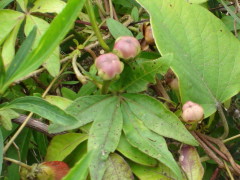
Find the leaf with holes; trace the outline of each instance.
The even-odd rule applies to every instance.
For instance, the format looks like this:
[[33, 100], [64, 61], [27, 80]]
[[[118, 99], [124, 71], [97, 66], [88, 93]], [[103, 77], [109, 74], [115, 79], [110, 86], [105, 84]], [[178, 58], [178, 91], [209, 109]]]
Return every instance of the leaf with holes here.
[[240, 88], [240, 63], [239, 59], [240, 53], [240, 43], [221, 21], [205, 8], [195, 4], [190, 4], [183, 0], [151, 0], [151, 4], [148, 0], [136, 0], [150, 13], [151, 24], [158, 49], [162, 55], [173, 53], [174, 57], [172, 61], [167, 62], [178, 76], [180, 84], [180, 92], [183, 103], [190, 100], [202, 105], [205, 111], [205, 117], [209, 116], [216, 111], [216, 102], [224, 102], [239, 92]]

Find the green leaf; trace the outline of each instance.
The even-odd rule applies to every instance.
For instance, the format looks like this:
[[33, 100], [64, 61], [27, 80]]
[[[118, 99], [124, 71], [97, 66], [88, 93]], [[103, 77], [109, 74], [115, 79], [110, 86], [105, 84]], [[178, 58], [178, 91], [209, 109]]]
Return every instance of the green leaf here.
[[[35, 26], [37, 27], [37, 33], [35, 41], [33, 47], [36, 48], [41, 38], [47, 30], [49, 28], [49, 24], [45, 21], [44, 20], [37, 17], [35, 17], [31, 15], [27, 15], [26, 19], [26, 23], [24, 29], [26, 35], [28, 35]], [[59, 45], [53, 52], [45, 61], [43, 65], [53, 77], [57, 76], [60, 70], [60, 60]]]
[[83, 180], [87, 179], [88, 171], [88, 167], [92, 159], [92, 152], [88, 152], [82, 159], [75, 164], [75, 165], [63, 179], [64, 180]]
[[[222, 21], [227, 27], [230, 31], [234, 31], [234, 18], [230, 16], [223, 16], [221, 19]], [[238, 23], [236, 23], [236, 29], [239, 30], [240, 28], [240, 24]]]
[[28, 11], [27, 10], [28, 0], [16, 0], [19, 5], [24, 12]]
[[240, 76], [240, 61], [238, 60], [240, 55], [240, 43], [219, 19], [206, 9], [198, 5], [190, 4], [183, 0], [152, 0], [150, 4], [148, 0], [136, 0], [150, 13], [151, 24], [158, 49], [162, 55], [173, 53], [174, 57], [171, 62], [167, 62], [178, 76], [180, 84], [180, 92], [183, 103], [190, 100], [202, 105], [205, 112], [205, 117], [209, 116], [216, 111], [216, 102], [224, 102], [239, 92], [240, 86], [239, 80]]
[[[115, 151], [118, 145], [120, 138], [122, 127], [122, 116], [120, 106], [120, 101], [119, 97], [115, 96], [113, 96], [109, 99], [112, 100], [107, 104], [102, 105], [103, 107], [103, 111], [95, 117], [95, 119], [91, 128], [90, 131], [88, 143], [88, 150], [93, 151], [93, 156], [92, 161], [90, 165], [90, 170], [91, 178], [95, 180], [101, 180], [107, 167], [106, 164], [107, 159], [110, 153]], [[105, 111], [106, 111], [107, 109], [107, 113], [101, 113]]]
[[0, 87], [2, 87], [4, 82], [6, 73], [5, 74], [5, 69], [3, 61], [1, 54], [0, 55]]
[[77, 93], [70, 89], [65, 87], [61, 88], [61, 90], [62, 96], [66, 98], [71, 100], [75, 100], [77, 97]]
[[204, 169], [201, 162], [199, 155], [195, 147], [187, 145], [183, 145], [180, 150], [180, 154], [179, 161], [182, 168], [186, 174], [189, 180], [202, 180], [203, 178], [204, 173]]
[[66, 134], [54, 136], [50, 143], [49, 147], [48, 145], [47, 153], [45, 159], [45, 161], [63, 161], [77, 146], [88, 138], [87, 134], [73, 133], [68, 133]]
[[187, 0], [187, 2], [191, 3], [200, 4], [207, 2], [209, 0]]
[[159, 101], [151, 97], [146, 95], [136, 94], [124, 94], [123, 97], [126, 98], [125, 100], [131, 110], [136, 116], [136, 117], [144, 123], [144, 125], [156, 133], [163, 136], [167, 137], [172, 138], [181, 142], [192, 145], [198, 145], [197, 141], [195, 139], [188, 131], [182, 123], [176, 116], [175, 114], [170, 111]]
[[85, 84], [82, 86], [77, 94], [78, 97], [83, 96], [85, 96], [90, 95], [96, 91], [97, 91], [97, 86], [93, 83], [89, 81], [87, 84]]
[[53, 52], [71, 28], [74, 22], [81, 10], [85, 2], [85, 0], [69, 0], [66, 6], [60, 14], [56, 17], [55, 17], [47, 31], [45, 32], [40, 41], [38, 45], [29, 55], [25, 60], [25, 63], [18, 67], [14, 73], [9, 77], [9, 81], [12, 82], [26, 75], [34, 70], [40, 66]]
[[172, 55], [167, 55], [163, 57], [156, 60], [151, 60], [147, 61], [139, 59], [138, 59], [136, 63], [129, 64], [131, 65], [126, 64], [122, 73], [119, 80], [111, 86], [112, 90], [117, 91], [123, 92], [126, 91], [130, 93], [142, 92], [143, 91], [147, 89], [147, 85], [150, 83], [155, 83], [155, 77], [156, 73], [163, 73], [167, 71], [168, 67], [161, 62], [164, 60], [169, 61], [172, 59]]
[[115, 153], [111, 154], [110, 154], [106, 164], [107, 166], [107, 168], [103, 177], [103, 180], [133, 180], [134, 178], [134, 177], [130, 168], [126, 161], [119, 155]]
[[45, 97], [45, 100], [54, 105], [58, 107], [63, 110], [65, 110], [73, 101], [70, 100], [66, 98], [59, 96], [58, 96], [49, 95]]
[[1, 26], [0, 41], [0, 46], [2, 43], [6, 37], [18, 23], [24, 19], [24, 14], [19, 12], [7, 9], [3, 9], [5, 10], [0, 10], [0, 22]]
[[131, 162], [129, 162], [129, 164], [133, 172], [139, 179], [144, 180], [183, 180], [181, 177], [181, 179], [176, 177], [169, 168], [162, 164], [160, 164], [156, 167], [150, 167], [144, 166]]
[[7, 130], [11, 130], [12, 128], [12, 122], [11, 120], [15, 118], [19, 117], [19, 114], [14, 111], [10, 109], [0, 109], [0, 124]]
[[122, 134], [117, 149], [119, 152], [129, 159], [139, 164], [149, 166], [156, 166], [158, 162], [157, 161], [157, 160], [147, 155], [140, 151], [135, 147], [134, 147], [130, 144], [129, 143], [126, 138], [124, 134]]
[[110, 32], [115, 39], [119, 38], [117, 37], [126, 36], [133, 36], [132, 32], [129, 29], [119, 22], [111, 18], [108, 18], [106, 22]]
[[[127, 139], [133, 146], [137, 148], [141, 151], [147, 154], [152, 157], [157, 159], [168, 167], [180, 178], [182, 177], [180, 168], [179, 168], [172, 155], [169, 151], [167, 147], [167, 145], [163, 137], [151, 131], [146, 127], [144, 125], [142, 121], [133, 113], [128, 105], [129, 104], [124, 103], [122, 104], [123, 122], [123, 129]], [[140, 111], [136, 112], [139, 113]]]
[[[49, 120], [58, 125], [65, 126], [65, 128], [67, 128], [73, 124], [77, 122], [77, 120], [72, 116], [68, 114], [56, 106], [53, 105], [49, 103], [41, 98], [37, 97], [25, 96], [27, 97], [22, 97], [14, 100], [8, 104], [4, 106], [4, 108], [8, 108], [19, 109], [23, 110], [30, 111], [39, 115]], [[51, 129], [51, 126], [50, 127], [51, 130], [50, 133], [55, 133], [55, 129]]]
[[67, 4], [63, 1], [59, 0], [50, 0], [52, 1], [44, 0], [38, 0], [34, 2], [34, 6], [30, 11], [30, 12], [34, 12], [49, 13], [60, 13], [62, 10], [66, 5]]
[[[77, 128], [87, 124], [93, 121], [94, 121], [95, 118], [104, 111], [103, 109], [106, 105], [110, 105], [112, 100], [111, 97], [112, 96], [104, 95], [99, 95], [95, 96], [88, 96], [77, 98], [66, 110], [67, 113], [70, 114], [75, 117], [78, 121], [78, 123], [73, 124], [73, 128]], [[63, 129], [66, 130], [71, 130], [69, 129]]]
[[131, 12], [131, 15], [134, 21], [137, 22], [139, 19], [139, 12], [137, 7], [134, 7]]
[[4, 142], [1, 130], [0, 131], [0, 175], [2, 173], [2, 169], [3, 159], [3, 150], [4, 146], [3, 142]]
[[26, 39], [22, 44], [20, 48], [17, 52], [10, 65], [9, 66], [8, 71], [7, 69], [5, 83], [8, 85], [12, 82], [8, 80], [11, 78], [11, 77], [15, 72], [18, 68], [20, 66], [24, 64], [25, 63], [25, 59], [28, 54], [31, 50], [31, 48], [34, 42], [34, 40], [36, 36], [36, 28], [34, 28]]
[[13, 29], [12, 31], [6, 39], [3, 45], [2, 52], [2, 56], [5, 67], [8, 67], [9, 66], [11, 62], [14, 57], [15, 53], [15, 44], [18, 32], [20, 27], [22, 23], [22, 20], [20, 20]]
[[0, 3], [0, 10], [5, 8], [8, 4], [9, 4], [14, 0], [1, 0]]
[[240, 24], [240, 19], [233, 10], [229, 7], [228, 6], [223, 0], [220, 0], [220, 1], [224, 7], [228, 12], [234, 19], [234, 21], [235, 19], [237, 23]]

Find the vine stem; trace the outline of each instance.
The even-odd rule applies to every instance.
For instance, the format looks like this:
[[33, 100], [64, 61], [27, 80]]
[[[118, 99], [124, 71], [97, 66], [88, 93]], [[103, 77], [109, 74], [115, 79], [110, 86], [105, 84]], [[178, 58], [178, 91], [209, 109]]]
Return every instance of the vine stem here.
[[21, 162], [14, 159], [9, 158], [5, 157], [3, 159], [5, 160], [13, 163], [23, 167], [29, 170], [33, 169], [32, 168], [32, 167], [26, 164]]
[[89, 16], [90, 21], [92, 25], [92, 27], [95, 33], [100, 44], [105, 51], [110, 51], [110, 49], [108, 45], [107, 45], [103, 39], [100, 31], [97, 24], [93, 8], [90, 0], [87, 0], [85, 5], [86, 7], [87, 12]]
[[240, 137], [240, 134], [236, 135], [227, 139], [223, 140], [224, 144], [225, 143], [229, 141], [233, 140]]
[[224, 139], [228, 136], [229, 132], [229, 127], [225, 116], [221, 105], [220, 103], [217, 103], [217, 109], [218, 111], [223, 124], [224, 129], [224, 133], [222, 135], [219, 139], [223, 140]]
[[[16, 132], [13, 136], [4, 147], [3, 152], [3, 154], [5, 154], [11, 145], [22, 131], [23, 129], [26, 125], [33, 115], [32, 111], [27, 117], [23, 123]], [[44, 98], [47, 94], [51, 88], [58, 78], [62, 73], [65, 69], [67, 67], [68, 63], [66, 63], [63, 67], [59, 73], [52, 81], [42, 95], [42, 98]]]

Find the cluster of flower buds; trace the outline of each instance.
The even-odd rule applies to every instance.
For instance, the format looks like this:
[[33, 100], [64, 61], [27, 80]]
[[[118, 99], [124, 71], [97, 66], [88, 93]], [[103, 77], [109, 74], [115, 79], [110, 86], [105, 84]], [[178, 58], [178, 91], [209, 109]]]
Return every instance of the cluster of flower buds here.
[[95, 59], [95, 65], [98, 71], [98, 75], [104, 80], [111, 80], [117, 78], [121, 73], [123, 71], [124, 65], [120, 60], [119, 58], [121, 58], [125, 60], [133, 59], [134, 58], [140, 53], [141, 49], [140, 44], [136, 38], [129, 36], [123, 36], [118, 38], [115, 42], [113, 50], [113, 53], [108, 53], [101, 55]]
[[183, 105], [182, 109], [183, 113], [182, 111], [182, 117], [183, 121], [189, 124], [195, 123], [201, 121], [204, 117], [204, 111], [201, 105], [198, 104], [191, 101], [188, 101]]

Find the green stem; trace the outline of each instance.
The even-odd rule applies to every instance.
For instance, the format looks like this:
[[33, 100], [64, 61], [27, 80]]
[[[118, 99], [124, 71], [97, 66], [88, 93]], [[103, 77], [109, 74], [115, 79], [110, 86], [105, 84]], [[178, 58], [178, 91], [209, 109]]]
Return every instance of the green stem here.
[[101, 94], [107, 94], [108, 93], [108, 89], [111, 83], [111, 80], [107, 80], [109, 81], [104, 81], [103, 84], [101, 91]]
[[221, 118], [224, 129], [224, 132], [220, 138], [221, 139], [223, 140], [228, 136], [229, 132], [229, 128], [228, 123], [223, 111], [222, 107], [220, 103], [217, 103], [217, 108], [220, 118]]
[[102, 35], [98, 27], [95, 16], [93, 8], [90, 0], [87, 0], [86, 3], [86, 9], [89, 16], [92, 27], [96, 35], [99, 42], [99, 43], [105, 51], [110, 51], [110, 50], [109, 46], [105, 43], [102, 37]]

